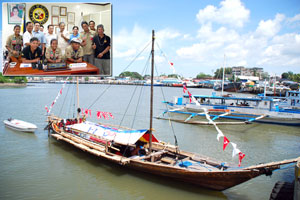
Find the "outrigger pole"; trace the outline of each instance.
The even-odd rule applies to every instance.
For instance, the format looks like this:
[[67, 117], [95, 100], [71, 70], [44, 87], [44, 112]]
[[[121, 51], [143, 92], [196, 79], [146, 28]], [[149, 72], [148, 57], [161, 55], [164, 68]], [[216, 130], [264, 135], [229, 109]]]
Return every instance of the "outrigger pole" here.
[[152, 45], [151, 56], [152, 56], [151, 63], [151, 86], [150, 103], [150, 120], [149, 137], [149, 154], [151, 154], [152, 150], [152, 134], [153, 112], [153, 84], [154, 68], [154, 48], [155, 34], [153, 29], [152, 32]]

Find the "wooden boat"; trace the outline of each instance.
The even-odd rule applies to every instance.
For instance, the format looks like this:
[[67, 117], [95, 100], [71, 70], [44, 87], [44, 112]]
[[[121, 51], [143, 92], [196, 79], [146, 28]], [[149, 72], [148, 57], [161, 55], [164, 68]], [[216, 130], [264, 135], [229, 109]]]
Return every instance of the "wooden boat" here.
[[7, 127], [18, 131], [27, 132], [34, 132], [37, 128], [37, 126], [31, 123], [20, 120], [14, 119], [8, 119], [3, 121], [6, 126]]
[[181, 182], [185, 182], [215, 190], [224, 190], [263, 174], [270, 175], [273, 170], [280, 168], [280, 165], [290, 163], [296, 162], [299, 158], [265, 164], [258, 165], [245, 168], [241, 168], [216, 161], [210, 158], [193, 153], [180, 150], [177, 145], [176, 137], [175, 140], [175, 145], [170, 145], [158, 140], [152, 133], [153, 105], [153, 90], [154, 36], [154, 30], [152, 36], [152, 59], [150, 113], [150, 126], [148, 129], [134, 130], [127, 128], [90, 122], [80, 117], [80, 109], [77, 110], [77, 118], [66, 120], [53, 115], [48, 116], [48, 134], [55, 138], [66, 142], [82, 150], [92, 154], [98, 157], [124, 166], [124, 168], [129, 168], [144, 172], [177, 180]]

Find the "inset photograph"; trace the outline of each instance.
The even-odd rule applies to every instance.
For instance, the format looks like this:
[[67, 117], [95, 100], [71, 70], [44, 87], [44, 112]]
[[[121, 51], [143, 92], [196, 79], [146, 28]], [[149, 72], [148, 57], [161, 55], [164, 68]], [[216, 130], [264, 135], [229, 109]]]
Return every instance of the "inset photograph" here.
[[2, 71], [3, 76], [52, 76], [87, 75], [112, 76], [112, 71], [111, 51], [112, 41], [111, 34], [112, 24], [111, 3], [43, 3], [39, 4], [33, 3], [2, 3], [2, 31], [3, 59], [5, 62]]

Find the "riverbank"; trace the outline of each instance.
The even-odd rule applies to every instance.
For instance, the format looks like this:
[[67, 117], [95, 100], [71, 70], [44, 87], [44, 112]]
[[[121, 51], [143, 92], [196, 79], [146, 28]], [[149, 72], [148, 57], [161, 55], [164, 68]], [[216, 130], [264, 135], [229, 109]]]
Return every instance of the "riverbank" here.
[[0, 88], [9, 87], [25, 87], [28, 85], [25, 83], [0, 83]]

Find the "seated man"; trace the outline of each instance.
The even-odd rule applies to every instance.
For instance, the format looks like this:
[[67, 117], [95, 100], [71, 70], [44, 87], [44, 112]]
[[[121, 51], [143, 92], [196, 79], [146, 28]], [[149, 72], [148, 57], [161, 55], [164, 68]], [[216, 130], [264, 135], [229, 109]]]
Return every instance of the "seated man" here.
[[25, 63], [37, 63], [42, 55], [42, 51], [39, 47], [38, 48], [39, 44], [38, 38], [34, 37], [30, 39], [30, 45], [25, 47], [22, 52], [22, 62]]
[[48, 63], [57, 63], [62, 62], [62, 54], [61, 49], [56, 46], [58, 46], [58, 42], [57, 39], [52, 39], [50, 43], [50, 48], [49, 46], [46, 50], [46, 54], [45, 56], [46, 58]]
[[82, 47], [80, 45], [81, 42], [80, 39], [76, 38], [73, 38], [71, 41], [71, 46], [66, 47], [65, 56], [67, 60], [73, 63], [78, 63], [83, 62], [83, 56], [84, 56]]

